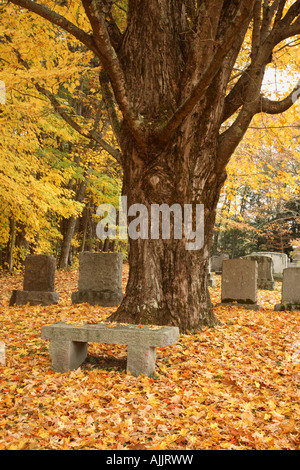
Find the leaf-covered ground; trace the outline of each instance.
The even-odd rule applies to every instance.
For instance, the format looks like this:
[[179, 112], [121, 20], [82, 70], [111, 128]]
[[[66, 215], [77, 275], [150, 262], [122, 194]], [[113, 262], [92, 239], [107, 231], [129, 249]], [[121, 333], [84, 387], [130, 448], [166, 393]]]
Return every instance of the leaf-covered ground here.
[[[6, 366], [0, 366], [0, 449], [153, 449], [157, 450], [246, 449], [300, 449], [300, 370], [295, 342], [300, 341], [300, 312], [274, 312], [274, 304], [279, 302], [281, 284], [277, 283], [277, 291], [259, 291], [259, 303], [263, 306], [261, 311], [216, 307], [216, 313], [224, 325], [213, 328], [205, 328], [196, 334], [182, 335], [174, 346], [157, 350], [156, 370], [153, 377], [134, 377], [125, 373], [126, 347], [90, 343], [88, 360], [79, 370], [61, 374], [52, 372], [48, 349], [48, 341], [40, 338], [41, 325], [59, 321], [105, 320], [113, 309], [87, 306], [72, 306], [70, 292], [77, 289], [78, 272], [58, 272], [56, 278], [56, 291], [60, 293], [60, 305], [47, 307], [8, 307], [12, 288], [22, 289], [22, 276], [0, 276], [0, 339], [6, 342]], [[211, 292], [214, 302], [220, 301], [220, 277]], [[123, 279], [125, 288], [128, 271], [125, 265]]]

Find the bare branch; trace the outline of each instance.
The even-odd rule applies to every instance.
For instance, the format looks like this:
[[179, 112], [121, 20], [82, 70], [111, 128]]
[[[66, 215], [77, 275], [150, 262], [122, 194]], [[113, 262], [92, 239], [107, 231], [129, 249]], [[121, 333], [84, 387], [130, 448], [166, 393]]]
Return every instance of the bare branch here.
[[[228, 118], [240, 107], [242, 107], [234, 123], [224, 132], [219, 137], [217, 171], [221, 171], [226, 165], [233, 152], [242, 139], [249, 126], [254, 115], [258, 113], [263, 112], [270, 114], [276, 114], [284, 112], [292, 106], [300, 94], [300, 82], [284, 100], [278, 101], [273, 101], [261, 96], [260, 91], [263, 74], [266, 66], [269, 61], [269, 56], [276, 45], [284, 39], [294, 35], [300, 33], [300, 0], [297, 1], [281, 21], [284, 4], [281, 0], [273, 3], [273, 13], [277, 21], [272, 31], [266, 36], [264, 41], [260, 46], [254, 59], [225, 100], [226, 105], [224, 109], [223, 121]], [[290, 13], [293, 8], [293, 17]], [[292, 18], [296, 18], [295, 22]]]
[[227, 164], [232, 154], [236, 148], [243, 138], [248, 128], [255, 113], [251, 106], [243, 106], [243, 107], [235, 121], [229, 128], [219, 136], [218, 148], [217, 171], [222, 171]]
[[250, 125], [252, 119], [254, 115], [259, 113], [274, 114], [280, 114], [291, 108], [300, 95], [300, 80], [292, 91], [287, 97], [280, 101], [274, 101], [260, 95], [257, 100], [254, 95], [253, 102], [244, 104], [238, 116], [233, 124], [224, 132], [219, 136], [218, 157], [218, 166], [221, 168], [225, 166], [233, 152], [242, 139]]
[[300, 15], [291, 25], [283, 26], [283, 27], [274, 31], [276, 33], [274, 36], [274, 46], [278, 44], [282, 41], [296, 35], [300, 34]]
[[286, 0], [280, 0], [279, 3], [276, 14], [275, 19], [274, 25], [275, 23], [275, 25], [281, 20], [285, 4], [286, 4]]
[[300, 96], [300, 80], [292, 91], [287, 97], [280, 101], [272, 100], [262, 96], [259, 105], [258, 103], [256, 114], [261, 112], [269, 114], [279, 114], [284, 112], [294, 105], [297, 100]]

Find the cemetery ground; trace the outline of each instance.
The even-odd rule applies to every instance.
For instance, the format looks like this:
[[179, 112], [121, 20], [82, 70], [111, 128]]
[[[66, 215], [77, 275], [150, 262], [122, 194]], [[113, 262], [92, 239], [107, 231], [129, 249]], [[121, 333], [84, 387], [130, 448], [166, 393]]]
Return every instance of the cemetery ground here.
[[[0, 275], [0, 339], [6, 343], [6, 366], [0, 365], [0, 450], [94, 449], [105, 450], [225, 450], [300, 450], [300, 354], [298, 359], [295, 343], [300, 340], [300, 311], [274, 311], [274, 305], [280, 302], [281, 282], [277, 283], [275, 291], [258, 290], [258, 303], [263, 307], [257, 311], [235, 307], [221, 306], [214, 308], [223, 325], [211, 328], [207, 326], [195, 334], [181, 335], [179, 341], [171, 347], [158, 348], [155, 373], [150, 377], [143, 375], [135, 377], [125, 371], [126, 347], [89, 343], [88, 358], [80, 369], [61, 374], [52, 371], [47, 340], [41, 339], [41, 326], [58, 321], [79, 322], [104, 321], [115, 308], [103, 308], [85, 304], [71, 305], [71, 293], [77, 290], [78, 271], [56, 273], [56, 290], [60, 296], [59, 304], [46, 307], [36, 306], [8, 306], [12, 290], [22, 288], [22, 275]], [[216, 276], [216, 286], [210, 289], [214, 303], [220, 302], [220, 276]], [[128, 268], [125, 264], [123, 272], [123, 291], [127, 282]]]

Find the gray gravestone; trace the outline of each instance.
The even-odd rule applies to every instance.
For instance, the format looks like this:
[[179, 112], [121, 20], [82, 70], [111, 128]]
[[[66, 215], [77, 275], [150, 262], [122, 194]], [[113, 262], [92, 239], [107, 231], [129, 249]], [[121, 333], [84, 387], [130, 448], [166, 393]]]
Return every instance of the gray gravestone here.
[[25, 262], [25, 268], [23, 284], [23, 291], [19, 290], [13, 290], [9, 305], [25, 305], [28, 303], [31, 305], [48, 305], [57, 304], [59, 299], [59, 293], [54, 292], [55, 284], [56, 258], [46, 255], [27, 255]]
[[274, 290], [276, 286], [273, 275], [274, 268], [273, 267], [273, 261], [272, 257], [267, 256], [253, 255], [249, 255], [244, 258], [249, 259], [257, 261], [258, 267], [258, 278], [257, 285], [258, 289]]
[[84, 252], [79, 254], [79, 270], [78, 291], [72, 293], [72, 303], [88, 303], [92, 305], [109, 306], [118, 306], [121, 302], [123, 298], [122, 289], [122, 279], [123, 257], [122, 253], [116, 253], [104, 252], [98, 253]]
[[300, 310], [300, 267], [294, 267], [292, 268], [288, 268], [284, 269], [283, 273], [283, 277], [281, 297], [281, 304], [276, 304], [274, 309], [278, 311], [283, 310]]
[[251, 253], [251, 255], [267, 256], [272, 258], [273, 262], [273, 274], [274, 280], [282, 280], [283, 276], [283, 271], [288, 265], [288, 257], [285, 253], [271, 252], [254, 252], [256, 253]]
[[257, 274], [258, 270], [256, 261], [243, 258], [244, 259], [237, 259], [223, 260], [222, 278], [221, 301], [220, 305], [237, 304], [246, 308], [257, 310], [261, 308], [257, 303]]
[[55, 288], [55, 279], [56, 263], [56, 259], [47, 255], [41, 255], [27, 255], [25, 262], [25, 268], [23, 284], [23, 291], [29, 291], [54, 292]]
[[222, 254], [212, 256], [210, 261], [211, 265], [211, 271], [216, 273], [221, 274], [222, 272], [222, 263], [224, 259], [228, 259], [230, 257], [226, 254], [220, 253]]

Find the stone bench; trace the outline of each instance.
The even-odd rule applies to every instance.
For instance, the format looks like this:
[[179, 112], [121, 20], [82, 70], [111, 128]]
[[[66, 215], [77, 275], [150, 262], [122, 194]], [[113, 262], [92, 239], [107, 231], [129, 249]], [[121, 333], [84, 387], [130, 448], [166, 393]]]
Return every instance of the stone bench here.
[[41, 326], [41, 338], [50, 340], [49, 351], [52, 363], [53, 370], [59, 372], [63, 372], [76, 369], [83, 363], [87, 356], [87, 348], [89, 342], [94, 342], [110, 344], [120, 344], [127, 345], [127, 369], [132, 375], [136, 376], [140, 374], [151, 375], [155, 371], [156, 351], [156, 347], [163, 347], [173, 345], [179, 338], [179, 329], [176, 327], [161, 327], [137, 325], [108, 323], [86, 324], [82, 325], [70, 324], [61, 322], [50, 325]]

